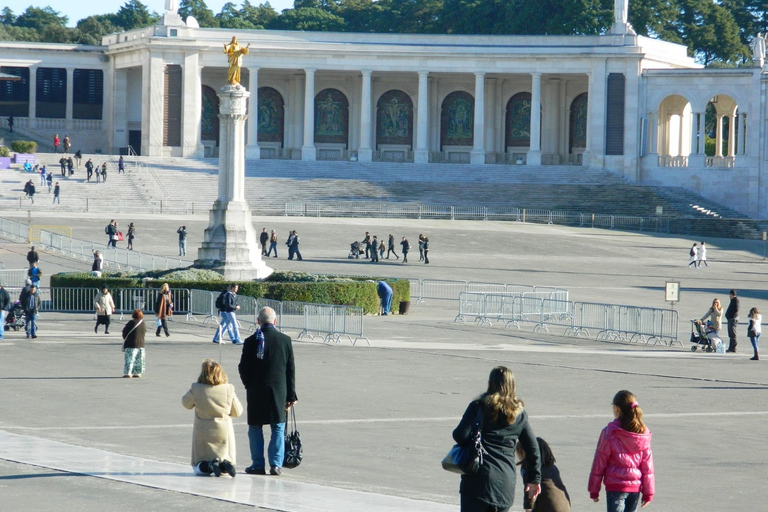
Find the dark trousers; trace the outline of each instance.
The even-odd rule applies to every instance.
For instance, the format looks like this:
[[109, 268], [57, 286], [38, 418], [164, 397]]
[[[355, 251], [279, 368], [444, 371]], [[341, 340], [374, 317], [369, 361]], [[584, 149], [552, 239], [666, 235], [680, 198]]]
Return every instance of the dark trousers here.
[[395, 251], [395, 250], [394, 246], [389, 246], [387, 252], [386, 258], [389, 259], [389, 257], [390, 253], [394, 254], [397, 259], [399, 259], [399, 257]]
[[460, 512], [507, 512], [511, 509], [509, 507], [503, 508], [494, 507], [472, 496], [461, 494], [460, 501]]
[[423, 252], [424, 263], [427, 264], [429, 264], [428, 254], [429, 250], [427, 249], [426, 248]]
[[737, 335], [736, 331], [738, 324], [738, 319], [727, 319], [727, 326], [729, 341], [729, 351], [734, 352], [736, 351], [737, 341]]
[[96, 332], [98, 329], [99, 325], [105, 325], [105, 333], [108, 333], [109, 329], [110, 321], [110, 316], [108, 315], [97, 315], [96, 323], [94, 331]]
[[166, 336], [169, 336], [169, 330], [168, 330], [166, 318], [162, 318], [161, 321], [161, 326], [157, 327], [156, 334], [158, 336], [160, 336], [161, 330], [164, 330]]

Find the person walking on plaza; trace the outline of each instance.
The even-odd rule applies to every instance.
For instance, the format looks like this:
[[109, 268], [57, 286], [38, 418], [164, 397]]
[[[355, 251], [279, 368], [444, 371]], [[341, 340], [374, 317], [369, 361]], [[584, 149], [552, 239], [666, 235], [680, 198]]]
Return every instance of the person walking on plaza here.
[[371, 248], [372, 238], [369, 232], [365, 231], [365, 236], [361, 243], [365, 245], [365, 258], [367, 259], [371, 258], [370, 252]]
[[36, 190], [35, 186], [32, 181], [33, 180], [29, 180], [26, 191], [27, 191], [28, 196], [32, 204], [34, 204], [34, 196], [36, 192]]
[[128, 241], [127, 246], [127, 250], [133, 250], [133, 240], [135, 237], [135, 228], [134, 223], [131, 222], [129, 225], [127, 235]]
[[277, 244], [277, 236], [275, 230], [271, 230], [270, 241], [270, 245], [266, 255], [268, 258], [273, 251], [274, 251], [274, 257], [276, 258], [278, 257], [276, 248]]
[[186, 256], [186, 243], [187, 233], [186, 226], [182, 226], [177, 229], [179, 249], [179, 256]]
[[125, 174], [125, 170], [124, 159], [122, 155], [121, 155], [118, 160], [118, 174]]
[[79, 148], [78, 150], [75, 154], [75, 162], [77, 167], [79, 168], [82, 162], [82, 152]]
[[125, 325], [122, 331], [124, 358], [124, 371], [123, 378], [141, 378], [144, 372], [145, 366], [145, 343], [146, 327], [141, 309], [135, 309], [132, 314], [131, 320]]
[[736, 332], [739, 321], [739, 300], [735, 290], [729, 290], [730, 303], [725, 313], [725, 317], [727, 321], [727, 326], [729, 341], [729, 347], [727, 352], [734, 353], [736, 352], [737, 342], [737, 332]]
[[269, 235], [267, 232], [266, 228], [263, 228], [259, 239], [261, 247], [261, 255], [264, 256], [266, 255], [267, 247], [266, 245], [269, 240]]
[[59, 160], [60, 168], [60, 172], [62, 177], [67, 177], [66, 167], [67, 165], [67, 160], [63, 155]]
[[14, 118], [12, 114], [8, 116], [8, 122], [9, 132], [12, 133], [13, 133], [14, 122]]
[[[541, 492], [535, 501], [530, 500], [526, 495], [524, 499], [524, 511], [529, 512], [571, 512], [570, 497], [560, 475], [560, 471], [555, 464], [556, 460], [548, 443], [541, 438], [536, 437], [541, 459]], [[525, 468], [525, 459], [526, 455], [520, 443], [516, 447], [517, 465], [521, 466], [521, 474], [525, 486], [530, 483], [528, 472]]]
[[371, 262], [379, 262], [379, 243], [376, 235], [374, 235], [371, 240], [370, 245], [370, 254]]
[[113, 218], [106, 227], [105, 232], [108, 236], [107, 247], [112, 247], [116, 248], [117, 236], [117, 223]]
[[288, 248], [288, 260], [292, 260], [294, 255], [293, 246], [293, 238], [294, 236], [293, 231], [289, 231], [289, 234], [285, 244]]
[[202, 362], [201, 372], [196, 383], [192, 384], [190, 389], [182, 398], [182, 405], [188, 409], [194, 409], [195, 415], [193, 430], [192, 452], [191, 465], [196, 476], [220, 476], [225, 473], [232, 477], [236, 477], [236, 453], [235, 434], [231, 418], [239, 417], [243, 411], [243, 407], [236, 394], [234, 386], [228, 383], [228, 379], [222, 367], [216, 362], [208, 358]]
[[598, 441], [589, 478], [588, 489], [591, 500], [598, 502], [602, 484], [605, 483], [607, 512], [635, 512], [639, 505], [644, 508], [652, 501], [655, 491], [654, 465], [651, 447], [651, 432], [642, 421], [643, 413], [634, 394], [622, 389], [613, 398], [613, 412], [615, 419], [604, 428]]
[[30, 284], [28, 291], [25, 288], [21, 293], [20, 300], [25, 316], [25, 327], [26, 337], [34, 339], [37, 338], [37, 319], [41, 303], [36, 284]]
[[390, 259], [389, 258], [390, 253], [394, 254], [397, 260], [400, 257], [396, 254], [395, 249], [395, 239], [393, 235], [389, 233], [388, 242], [388, 248], [387, 250], [386, 259]]
[[34, 285], [39, 287], [39, 283], [42, 276], [42, 273], [36, 261], [32, 266], [27, 272], [29, 278]]
[[53, 197], [53, 204], [57, 203], [60, 204], [60, 187], [59, 182], [56, 182], [56, 184], [54, 188]]
[[112, 296], [107, 286], [105, 284], [95, 297], [94, 304], [97, 320], [93, 331], [98, 334], [98, 328], [101, 324], [105, 326], [105, 330], [104, 334], [109, 334], [109, 328], [111, 316], [115, 309], [115, 304]]
[[688, 267], [689, 267], [693, 266], [694, 268], [698, 268], [697, 256], [698, 254], [698, 247], [696, 243], [694, 243], [689, 252], [689, 256], [690, 256]]
[[476, 426], [479, 426], [484, 452], [483, 462], [475, 474], [462, 474], [460, 488], [460, 512], [475, 512], [508, 511], [513, 504], [516, 484], [515, 446], [520, 443], [526, 454], [525, 465], [529, 483], [523, 489], [532, 500], [540, 494], [541, 470], [540, 453], [533, 431], [529, 424], [523, 400], [517, 397], [514, 376], [508, 368], [500, 366], [493, 369], [489, 375], [487, 391], [469, 404], [459, 424], [453, 432], [453, 438], [460, 446], [473, 442]]
[[12, 305], [8, 291], [2, 286], [2, 283], [0, 283], [0, 341], [2, 341], [4, 337], [5, 325], [6, 316], [10, 310]]
[[107, 162], [103, 162], [101, 169], [101, 178], [104, 183], [106, 182], [107, 178]]
[[423, 257], [425, 265], [430, 263], [428, 258], [429, 246], [429, 238], [425, 236], [423, 239]]
[[96, 165], [94, 169], [94, 171], [96, 178], [96, 182], [97, 184], [101, 183], [101, 170], [100, 166]]
[[237, 302], [237, 292], [239, 288], [238, 284], [234, 283], [228, 286], [226, 290], [222, 292], [217, 300], [216, 305], [220, 312], [221, 320], [219, 327], [215, 332], [213, 343], [219, 343], [220, 337], [223, 338], [223, 332], [227, 332], [232, 343], [238, 345], [243, 345], [240, 335], [236, 318], [236, 312], [240, 307]]
[[401, 252], [403, 256], [403, 263], [407, 263], [407, 255], [409, 251], [410, 247], [410, 246], [409, 242], [406, 237], [402, 237], [402, 241], [400, 242], [401, 248]]
[[98, 273], [99, 277], [103, 268], [103, 263], [104, 259], [99, 250], [92, 250], [93, 256], [94, 257], [92, 265], [92, 272]]
[[30, 270], [35, 264], [39, 263], [39, 255], [34, 246], [31, 246], [30, 250], [27, 254], [26, 258], [28, 262]]
[[264, 455], [264, 442], [263, 425], [270, 425], [271, 435], [267, 450], [267, 456], [270, 468], [269, 473], [276, 476], [281, 474], [284, 457], [286, 412], [298, 401], [295, 386], [295, 370], [294, 355], [290, 337], [282, 333], [275, 327], [276, 315], [272, 308], [265, 307], [258, 312], [258, 327], [256, 333], [246, 339], [238, 368], [241, 379], [247, 394], [247, 420], [251, 459], [252, 464], [244, 470], [249, 474], [266, 474], [266, 463]]
[[418, 241], [419, 255], [420, 257], [419, 262], [420, 262], [424, 260], [424, 251], [423, 253], [424, 247], [424, 238], [423, 234], [419, 234]]
[[46, 185], [47, 181], [47, 178], [46, 171], [45, 167], [42, 167], [40, 171], [40, 185], [42, 186]]
[[74, 175], [74, 163], [72, 157], [68, 157], [70, 158], [67, 158], [67, 166], [68, 176], [70, 176], [70, 177]]
[[92, 159], [89, 158], [85, 165], [87, 177], [87, 182], [90, 182], [93, 175], [94, 163], [93, 165]]
[[384, 281], [378, 281], [377, 286], [377, 293], [380, 299], [380, 308], [381, 314], [385, 316], [390, 314], [391, 304], [392, 300], [393, 292], [392, 288]]
[[293, 237], [291, 243], [291, 247], [293, 251], [293, 256], [295, 256], [298, 261], [302, 261], [302, 256], [299, 249], [300, 239], [296, 230], [292, 231]]
[[167, 324], [167, 318], [172, 317], [173, 307], [172, 297], [168, 283], [163, 283], [157, 297], [154, 310], [157, 318], [156, 324], [157, 324], [156, 336], [160, 338], [161, 328], [165, 333], [166, 337], [170, 336]]
[[762, 319], [761, 315], [756, 307], [752, 307], [749, 312], [749, 319], [750, 319], [748, 327], [747, 334], [753, 347], [754, 355], [750, 360], [759, 360], [758, 349], [758, 344], [761, 331], [761, 325]]
[[55, 134], [53, 140], [54, 152], [57, 153], [58, 153], [58, 149], [60, 144], [60, 140], [58, 134]]
[[68, 154], [71, 146], [71, 142], [69, 137], [67, 136], [69, 135], [65, 135], [65, 136], [62, 143], [63, 149], [64, 154]]
[[385, 252], [386, 250], [386, 246], [383, 240], [379, 243], [379, 259], [384, 259]]
[[50, 194], [52, 191], [52, 186], [53, 182], [52, 173], [48, 172], [46, 176], [46, 180], [49, 192]]

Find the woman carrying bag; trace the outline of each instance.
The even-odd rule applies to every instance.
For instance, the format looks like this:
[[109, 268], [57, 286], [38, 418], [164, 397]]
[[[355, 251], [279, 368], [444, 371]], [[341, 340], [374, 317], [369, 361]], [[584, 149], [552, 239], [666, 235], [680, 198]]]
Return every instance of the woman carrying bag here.
[[122, 336], [124, 341], [123, 350], [125, 354], [124, 363], [124, 373], [123, 378], [141, 378], [144, 372], [145, 362], [145, 343], [146, 325], [143, 319], [143, 312], [139, 309], [133, 310], [132, 319], [123, 327]]
[[103, 286], [100, 292], [96, 296], [94, 300], [94, 304], [96, 311], [97, 318], [95, 327], [93, 332], [97, 333], [99, 325], [105, 325], [105, 334], [109, 334], [110, 318], [115, 309], [115, 304], [107, 286]]
[[164, 330], [166, 337], [170, 336], [167, 324], [167, 318], [172, 316], [173, 303], [171, 294], [168, 283], [164, 283], [161, 287], [155, 306], [156, 322], [157, 327], [156, 336], [160, 337], [161, 330]]

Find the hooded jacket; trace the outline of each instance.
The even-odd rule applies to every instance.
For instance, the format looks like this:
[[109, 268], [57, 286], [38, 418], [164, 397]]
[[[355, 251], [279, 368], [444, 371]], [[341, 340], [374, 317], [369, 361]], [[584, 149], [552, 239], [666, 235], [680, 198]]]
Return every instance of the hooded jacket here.
[[597, 446], [589, 479], [588, 490], [592, 499], [598, 498], [603, 480], [607, 491], [622, 492], [642, 492], [642, 502], [651, 502], [655, 491], [654, 468], [651, 446], [651, 432], [647, 428], [644, 434], [633, 433], [622, 429], [620, 420], [616, 419], [603, 429]]

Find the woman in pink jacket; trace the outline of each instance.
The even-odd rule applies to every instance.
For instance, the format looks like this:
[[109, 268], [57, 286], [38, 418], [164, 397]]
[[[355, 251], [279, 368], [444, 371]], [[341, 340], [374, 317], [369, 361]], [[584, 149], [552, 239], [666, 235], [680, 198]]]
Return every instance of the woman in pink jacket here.
[[593, 501], [598, 502], [601, 484], [605, 482], [607, 507], [607, 512], [635, 512], [641, 500], [643, 508], [652, 501], [655, 488], [653, 459], [651, 448], [651, 433], [642, 420], [642, 412], [635, 397], [630, 391], [622, 390], [615, 395], [612, 402], [615, 419], [604, 428], [598, 442], [589, 479], [588, 490]]

